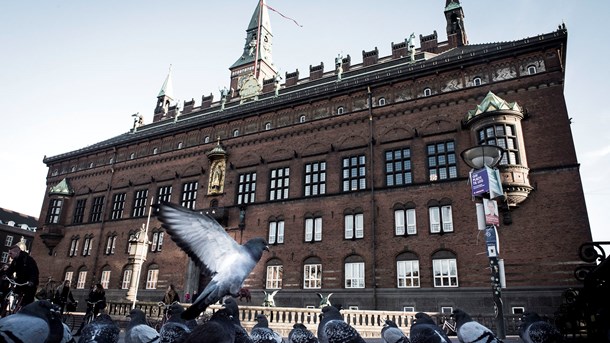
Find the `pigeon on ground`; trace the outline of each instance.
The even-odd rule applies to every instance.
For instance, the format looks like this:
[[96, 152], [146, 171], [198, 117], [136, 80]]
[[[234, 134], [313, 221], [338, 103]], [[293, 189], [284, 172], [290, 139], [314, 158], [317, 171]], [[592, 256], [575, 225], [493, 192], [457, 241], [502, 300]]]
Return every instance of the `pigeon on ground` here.
[[411, 326], [410, 332], [410, 336], [411, 343], [452, 343], [452, 342], [447, 335], [435, 322], [428, 314], [421, 312], [415, 313], [415, 319]]
[[91, 322], [85, 325], [81, 331], [81, 334], [78, 341], [80, 343], [117, 343], [119, 339], [120, 328], [118, 326], [107, 313], [101, 313]]
[[173, 303], [170, 307], [168, 311], [170, 316], [166, 323], [162, 326], [159, 332], [160, 338], [160, 343], [182, 343], [191, 332], [191, 330], [185, 320], [181, 318], [181, 314], [185, 311], [181, 304], [177, 303]]
[[283, 340], [280, 334], [274, 331], [269, 327], [267, 317], [263, 314], [258, 314], [256, 317], [257, 324], [253, 328], [250, 335], [254, 343], [282, 343]]
[[251, 239], [243, 245], [239, 245], [212, 217], [171, 203], [163, 202], [157, 206], [158, 212], [157, 217], [161, 222], [166, 231], [181, 249], [205, 272], [212, 276], [211, 280], [195, 301], [181, 316], [185, 319], [194, 319], [210, 305], [217, 302], [227, 295], [237, 297], [244, 281], [261, 258], [264, 250], [269, 251], [265, 239], [259, 237]]
[[318, 340], [311, 331], [307, 329], [305, 325], [301, 323], [297, 323], [293, 325], [293, 328], [288, 335], [288, 339], [290, 343], [318, 343]]
[[452, 316], [456, 321], [456, 331], [459, 341], [463, 343], [502, 343], [502, 341], [496, 337], [492, 331], [486, 327], [472, 319], [469, 314], [459, 309], [453, 310]]
[[563, 342], [563, 337], [557, 328], [552, 324], [546, 321], [536, 313], [532, 312], [525, 312], [522, 317], [522, 322], [519, 327], [519, 335], [524, 343], [554, 343]]
[[224, 301], [223, 305], [230, 317], [232, 321], [235, 332], [235, 343], [252, 343], [252, 340], [245, 329], [241, 324], [239, 317], [239, 308], [235, 298], [227, 297]]
[[400, 328], [398, 328], [397, 324], [393, 321], [387, 318], [383, 327], [381, 331], [381, 335], [383, 339], [386, 343], [410, 343], [408, 338]]
[[127, 327], [125, 335], [125, 343], [160, 343], [160, 338], [159, 333], [153, 328], [147, 324], [145, 313], [141, 309], [135, 308], [130, 311], [128, 315], [131, 319]]
[[[31, 343], [58, 342], [62, 342], [64, 335], [64, 328], [59, 312], [52, 303], [46, 300], [41, 300], [29, 304], [25, 306], [18, 312], [0, 319], [0, 342], [26, 342]], [[71, 336], [66, 338], [65, 342], [73, 340]]]
[[321, 343], [365, 343], [365, 341], [356, 330], [343, 320], [343, 319], [338, 308], [334, 306], [327, 306], [323, 308], [322, 307], [321, 320], [318, 326], [318, 338]]
[[222, 307], [220, 310], [216, 311], [206, 323], [197, 326], [186, 339], [183, 343], [233, 343], [235, 340], [235, 332], [233, 327], [233, 323], [227, 310]]

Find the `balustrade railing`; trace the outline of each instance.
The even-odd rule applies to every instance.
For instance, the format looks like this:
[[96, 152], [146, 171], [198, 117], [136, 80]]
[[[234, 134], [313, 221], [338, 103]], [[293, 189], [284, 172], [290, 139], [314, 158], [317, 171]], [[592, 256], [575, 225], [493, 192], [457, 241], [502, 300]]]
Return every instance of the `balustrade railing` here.
[[[267, 316], [271, 328], [286, 338], [295, 323], [302, 323], [316, 334], [319, 321], [320, 309], [310, 308], [269, 307], [255, 306], [239, 306], [239, 315], [242, 326], [249, 332], [256, 323], [255, 318], [261, 313]], [[340, 311], [345, 321], [351, 325], [365, 338], [379, 338], [381, 330], [386, 319], [393, 320], [404, 332], [408, 334], [416, 312], [359, 310], [345, 310]], [[132, 302], [108, 302], [107, 309], [108, 313], [116, 319], [128, 320], [126, 316], [132, 308]], [[163, 308], [152, 302], [137, 302], [136, 307], [142, 309], [148, 317], [154, 320], [160, 319], [163, 313]], [[518, 333], [519, 315], [505, 315], [507, 334], [513, 335]], [[494, 321], [492, 317], [477, 316], [473, 318], [492, 329]], [[449, 315], [432, 312], [428, 312], [441, 326]], [[222, 307], [219, 305], [212, 305], [205, 311], [210, 315]], [[191, 304], [182, 304], [186, 307]]]

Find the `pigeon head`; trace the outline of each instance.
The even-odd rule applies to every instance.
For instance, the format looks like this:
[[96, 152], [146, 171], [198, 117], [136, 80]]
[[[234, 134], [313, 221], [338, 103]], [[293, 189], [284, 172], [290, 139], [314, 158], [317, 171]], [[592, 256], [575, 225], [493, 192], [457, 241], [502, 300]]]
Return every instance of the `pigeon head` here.
[[321, 316], [322, 318], [327, 320], [338, 319], [342, 319], [342, 317], [338, 308], [334, 306], [326, 306], [322, 308], [321, 312]]
[[533, 312], [526, 312], [522, 314], [521, 320], [522, 322], [528, 324], [543, 320], [537, 313]]
[[293, 328], [296, 329], [307, 329], [307, 327], [302, 323], [297, 323], [293, 325]]
[[396, 323], [393, 321], [389, 319], [386, 319], [385, 322], [384, 327], [392, 327], [396, 328], [398, 327]]
[[224, 299], [223, 307], [227, 309], [228, 313], [232, 316], [236, 316], [239, 312], [239, 308], [237, 303], [234, 298], [230, 297], [228, 297]]
[[146, 324], [146, 318], [145, 314], [142, 310], [138, 308], [135, 308], [131, 310], [127, 316], [131, 318], [130, 322], [128, 326], [129, 328], [137, 325]]
[[423, 312], [419, 312], [415, 314], [415, 318], [414, 322], [417, 324], [432, 324], [436, 325], [436, 324], [432, 318], [431, 316], [426, 313]]
[[181, 304], [177, 303], [173, 303], [170, 307], [168, 311], [168, 312], [172, 317], [177, 315], [179, 316], [183, 311], [184, 313], [184, 308]]
[[257, 327], [261, 327], [268, 328], [268, 321], [267, 317], [263, 314], [258, 314], [255, 319], [257, 322], [258, 323], [254, 326]]
[[262, 257], [263, 251], [269, 251], [269, 249], [267, 241], [263, 238], [259, 237], [255, 237], [247, 241], [244, 245], [251, 255], [255, 261], [258, 261]]
[[105, 313], [101, 313], [93, 320], [96, 322], [104, 324], [114, 324], [114, 322], [110, 316], [111, 315], [109, 315]]
[[470, 315], [462, 310], [460, 309], [455, 309], [452, 313], [451, 317], [455, 320], [458, 327], [467, 322], [473, 321]]

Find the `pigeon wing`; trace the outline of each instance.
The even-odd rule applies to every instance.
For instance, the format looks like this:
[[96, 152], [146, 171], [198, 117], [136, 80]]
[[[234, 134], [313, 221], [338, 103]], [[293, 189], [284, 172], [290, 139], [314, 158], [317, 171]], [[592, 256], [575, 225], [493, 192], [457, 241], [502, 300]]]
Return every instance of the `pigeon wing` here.
[[235, 255], [242, 254], [242, 247], [233, 239], [229, 236], [223, 227], [210, 216], [206, 214], [202, 214], [171, 203], [162, 203], [157, 206], [159, 211], [157, 217], [161, 222], [166, 231], [174, 241], [198, 266], [206, 269], [215, 274], [221, 267], [223, 262], [229, 260], [233, 260]]

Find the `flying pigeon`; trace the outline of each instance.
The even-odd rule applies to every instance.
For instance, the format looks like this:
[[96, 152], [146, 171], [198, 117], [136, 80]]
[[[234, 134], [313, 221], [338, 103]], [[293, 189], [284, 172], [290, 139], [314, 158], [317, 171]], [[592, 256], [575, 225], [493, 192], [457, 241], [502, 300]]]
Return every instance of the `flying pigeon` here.
[[276, 332], [269, 328], [268, 321], [264, 314], [258, 314], [256, 317], [257, 324], [253, 328], [250, 335], [254, 343], [282, 343], [283, 341], [282, 337]]
[[102, 313], [97, 316], [94, 320], [83, 327], [78, 343], [118, 343], [119, 338], [120, 329], [108, 314]]
[[387, 318], [383, 327], [381, 331], [381, 335], [383, 339], [386, 343], [410, 343], [409, 339], [397, 325], [395, 322]]
[[452, 314], [452, 316], [456, 321], [456, 331], [459, 341], [463, 343], [502, 343], [502, 341], [496, 337], [492, 331], [486, 327], [472, 319], [469, 314], [459, 309], [455, 309]]
[[542, 318], [537, 313], [531, 312], [527, 312], [523, 314], [521, 326], [519, 328], [519, 335], [524, 343], [555, 343], [564, 341], [562, 335], [556, 327]]
[[131, 319], [127, 327], [125, 335], [125, 343], [160, 343], [160, 337], [158, 332], [147, 324], [145, 313], [141, 309], [135, 308], [130, 311], [128, 315]]
[[227, 297], [224, 301], [223, 305], [230, 317], [232, 321], [235, 334], [235, 343], [252, 343], [252, 340], [245, 329], [243, 327], [239, 318], [239, 308], [235, 298]]
[[[41, 300], [29, 304], [25, 306], [18, 312], [0, 319], [0, 342], [29, 342], [27, 343], [61, 342], [64, 338], [64, 327], [58, 310], [48, 300]], [[72, 338], [67, 336], [65, 342], [69, 342]]]
[[307, 329], [305, 325], [301, 323], [297, 323], [293, 325], [293, 328], [288, 335], [288, 339], [290, 343], [318, 343], [318, 340], [311, 331]]
[[210, 272], [212, 276], [211, 280], [195, 301], [181, 316], [185, 319], [194, 319], [210, 305], [217, 302], [227, 295], [237, 297], [244, 281], [261, 258], [264, 250], [268, 251], [267, 242], [259, 237], [248, 240], [244, 245], [240, 245], [228, 235], [224, 228], [215, 221], [211, 216], [187, 209], [179, 205], [163, 202], [157, 206], [158, 210], [157, 218], [161, 221], [166, 231], [181, 249], [186, 252], [195, 263], [205, 271]]
[[183, 343], [233, 343], [235, 340], [235, 332], [233, 327], [233, 323], [227, 310], [223, 308], [221, 308], [213, 314], [209, 320], [205, 323], [196, 327], [186, 339]]
[[327, 306], [323, 308], [322, 307], [321, 320], [318, 326], [318, 338], [321, 343], [365, 343], [365, 341], [356, 330], [343, 320], [341, 315], [339, 309], [333, 306]]
[[447, 335], [435, 322], [428, 314], [421, 312], [415, 313], [415, 319], [411, 326], [410, 333], [410, 337], [411, 343], [450, 343], [452, 342]]
[[160, 338], [160, 343], [177, 343], [181, 342], [191, 333], [191, 329], [185, 320], [181, 318], [181, 314], [184, 312], [184, 308], [179, 303], [175, 303], [170, 306], [169, 311], [170, 316], [166, 323], [162, 326], [159, 332]]

